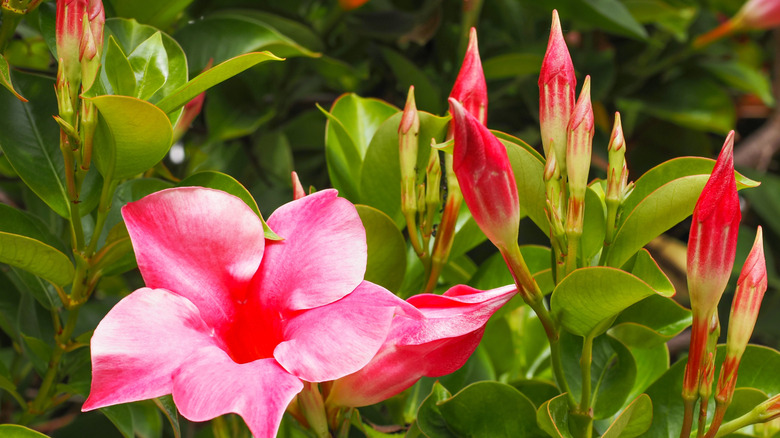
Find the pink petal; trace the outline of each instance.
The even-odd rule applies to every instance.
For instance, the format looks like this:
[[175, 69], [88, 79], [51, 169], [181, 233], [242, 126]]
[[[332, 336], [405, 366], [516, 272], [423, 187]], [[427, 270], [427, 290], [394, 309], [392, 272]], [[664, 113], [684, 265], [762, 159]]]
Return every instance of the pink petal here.
[[220, 331], [233, 318], [234, 303], [245, 299], [248, 285], [262, 260], [265, 239], [260, 218], [239, 198], [217, 190], [193, 187], [164, 190], [127, 205], [122, 210], [133, 245], [140, 270], [148, 287], [167, 289], [189, 299], [197, 306], [208, 325]]
[[202, 319], [197, 308], [187, 299], [164, 290], [143, 288], [136, 291], [123, 299], [105, 316], [96, 329], [91, 341], [92, 369], [93, 376], [90, 395], [82, 409], [86, 411], [110, 405], [152, 398], [171, 393], [173, 386], [173, 374], [193, 352], [215, 344], [210, 331]]
[[261, 291], [263, 306], [283, 310], [299, 310], [310, 309], [337, 301], [351, 292], [362, 282], [365, 273], [367, 257], [365, 230], [354, 206], [344, 198], [337, 198], [336, 190], [324, 190], [283, 205], [268, 218], [268, 225], [286, 240], [268, 242], [264, 261], [255, 279], [255, 288]]
[[285, 410], [296, 394], [303, 389], [302, 381], [288, 373], [273, 359], [263, 359], [244, 364], [237, 364], [220, 348], [213, 346], [199, 350], [193, 354], [187, 364], [181, 367], [174, 379], [173, 397], [177, 407], [183, 416], [192, 421], [205, 421], [227, 413], [235, 413], [241, 415], [255, 438], [275, 437]]
[[284, 341], [277, 346], [273, 355], [286, 370], [306, 381], [315, 382], [334, 380], [356, 371], [366, 365], [377, 352], [388, 335], [393, 317], [397, 310], [418, 313], [395, 295], [380, 286], [364, 281], [357, 289], [342, 299], [334, 303], [304, 312], [288, 321], [284, 329]]
[[422, 376], [436, 377], [454, 372], [464, 364], [479, 344], [486, 324], [491, 315], [516, 294], [515, 286], [508, 286], [483, 292], [460, 284], [446, 292], [443, 296], [428, 294], [414, 296], [407, 301], [421, 312], [422, 318], [411, 313], [394, 318], [391, 332], [379, 351], [369, 364], [355, 373], [335, 381], [327, 402], [337, 405], [357, 407], [373, 404], [386, 399], [411, 386]]

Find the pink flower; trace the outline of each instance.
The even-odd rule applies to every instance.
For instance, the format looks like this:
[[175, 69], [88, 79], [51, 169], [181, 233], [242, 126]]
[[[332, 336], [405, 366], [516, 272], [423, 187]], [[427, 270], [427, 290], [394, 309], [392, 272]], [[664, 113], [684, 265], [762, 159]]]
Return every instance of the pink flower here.
[[515, 247], [517, 243], [520, 216], [518, 192], [513, 172], [504, 145], [454, 98], [449, 98], [450, 110], [453, 117], [454, 137], [453, 167], [465, 201], [473, 217], [486, 236], [502, 251]]
[[92, 340], [92, 389], [83, 411], [171, 394], [182, 415], [193, 421], [204, 421], [229, 412], [240, 414], [256, 437], [274, 437], [286, 407], [306, 383], [335, 380], [363, 368], [374, 356], [386, 338], [396, 309], [405, 303], [386, 290], [363, 279], [366, 266], [365, 231], [353, 205], [327, 189], [281, 206], [267, 222], [285, 240], [265, 241], [260, 218], [241, 200], [223, 192], [201, 188], [179, 188], [160, 191], [122, 208], [145, 285], [119, 302], [98, 325]]
[[442, 295], [424, 294], [411, 297], [407, 301], [411, 308], [406, 310], [406, 316], [400, 316], [394, 319], [390, 334], [380, 350], [367, 366], [355, 373], [335, 381], [326, 402], [332, 405], [358, 407], [374, 404], [399, 393], [412, 385], [422, 376], [437, 377], [454, 372], [466, 362], [480, 342], [488, 319], [517, 293], [514, 285], [482, 292], [464, 285], [457, 285]]
[[487, 120], [487, 110], [488, 100], [486, 83], [479, 54], [476, 29], [472, 27], [470, 31], [469, 43], [461, 68], [449, 97], [453, 98], [461, 103], [469, 113], [476, 117], [479, 122], [486, 126]]
[[543, 146], [546, 155], [549, 155], [550, 147], [555, 147], [555, 155], [561, 166], [561, 172], [565, 174], [566, 168], [566, 153], [567, 131], [570, 116], [575, 106], [575, 97], [576, 79], [572, 61], [561, 30], [561, 26], [557, 11], [554, 9], [548, 44], [544, 59], [542, 64], [538, 83], [540, 96], [540, 122]]

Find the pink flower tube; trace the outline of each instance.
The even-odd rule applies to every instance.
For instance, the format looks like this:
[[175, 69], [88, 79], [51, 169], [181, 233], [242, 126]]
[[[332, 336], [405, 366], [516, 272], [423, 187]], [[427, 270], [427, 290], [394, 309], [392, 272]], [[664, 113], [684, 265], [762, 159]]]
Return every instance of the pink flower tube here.
[[327, 403], [332, 405], [358, 407], [377, 403], [399, 393], [411, 386], [423, 376], [438, 377], [454, 372], [466, 362], [480, 342], [488, 319], [517, 293], [514, 285], [486, 291], [481, 291], [459, 284], [442, 295], [424, 294], [409, 298], [405, 316], [399, 316], [394, 319], [390, 333], [380, 350], [367, 366], [355, 373], [335, 381], [330, 392]]
[[242, 416], [255, 437], [275, 437], [285, 408], [307, 382], [332, 381], [360, 370], [375, 356], [388, 335], [395, 312], [406, 304], [384, 288], [363, 280], [367, 255], [364, 229], [354, 206], [328, 189], [285, 204], [270, 216], [268, 225], [285, 240], [265, 241], [261, 220], [241, 199], [219, 191], [201, 188], [179, 188], [160, 191], [122, 208], [145, 286], [124, 298], [108, 313], [95, 330], [91, 345], [93, 377], [90, 395], [83, 407], [83, 411], [171, 394], [183, 417], [200, 422], [231, 412]]

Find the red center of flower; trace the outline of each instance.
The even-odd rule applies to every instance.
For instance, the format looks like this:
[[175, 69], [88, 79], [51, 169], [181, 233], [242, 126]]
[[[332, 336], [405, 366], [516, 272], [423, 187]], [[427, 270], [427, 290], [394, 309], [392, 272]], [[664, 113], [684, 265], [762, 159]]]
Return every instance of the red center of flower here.
[[225, 331], [222, 336], [225, 350], [236, 363], [242, 364], [265, 358], [271, 358], [277, 345], [283, 340], [282, 327], [282, 319], [280, 315], [270, 315], [268, 311], [250, 303], [243, 303], [239, 302], [237, 315], [230, 326]]

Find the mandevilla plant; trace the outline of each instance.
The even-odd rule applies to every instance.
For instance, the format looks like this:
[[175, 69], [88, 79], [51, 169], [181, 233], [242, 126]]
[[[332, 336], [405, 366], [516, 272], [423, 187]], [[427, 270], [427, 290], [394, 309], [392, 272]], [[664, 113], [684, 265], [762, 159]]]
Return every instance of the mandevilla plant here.
[[[227, 173], [202, 169], [197, 153], [184, 168], [175, 154], [192, 154], [190, 138], [214, 88], [241, 73], [286, 77], [275, 66], [306, 59], [326, 77], [351, 70], [335, 59], [306, 47], [320, 47], [315, 32], [286, 18], [265, 12], [222, 12], [189, 22], [178, 21], [191, 1], [160, 5], [94, 0], [2, 1], [0, 50], [34, 35], [57, 66], [34, 73], [0, 57], [0, 172], [19, 188], [0, 203], [0, 437], [138, 436], [145, 437], [535, 437], [587, 438], [775, 436], [780, 415], [780, 351], [749, 344], [770, 279], [761, 226], [737, 280], [723, 346], [718, 306], [734, 269], [742, 214], [738, 191], [760, 184], [734, 170], [734, 130], [727, 135], [718, 158], [680, 157], [660, 163], [638, 177], [630, 177], [624, 124], [636, 124], [637, 113], [610, 118], [596, 96], [605, 78], [584, 68], [580, 87], [557, 10], [553, 10], [546, 53], [538, 58], [539, 150], [509, 133], [488, 129], [488, 87], [475, 28], [482, 2], [464, 1], [462, 40], [463, 60], [448, 98], [432, 92], [423, 74], [409, 87], [403, 111], [388, 102], [347, 93], [309, 114], [326, 119], [324, 162], [332, 188], [304, 188], [299, 173], [291, 173], [291, 195], [265, 221], [252, 192]], [[685, 272], [691, 310], [674, 301], [675, 285], [645, 246], [691, 216]], [[775, 3], [750, 0], [734, 18], [692, 40], [682, 57], [706, 48], [734, 32], [777, 24]], [[208, 116], [207, 148], [269, 126], [223, 104]], [[322, 35], [338, 27], [343, 14], [358, 14], [366, 1], [345, 1], [317, 24]], [[669, 344], [691, 328], [688, 355], [671, 356]], [[417, 109], [421, 101], [441, 109], [443, 116]], [[594, 6], [571, 0], [569, 10]], [[277, 131], [263, 141], [282, 143]], [[397, 61], [399, 55], [385, 49], [384, 57]], [[210, 41], [197, 36], [217, 29]], [[423, 39], [424, 25], [411, 33]]]

